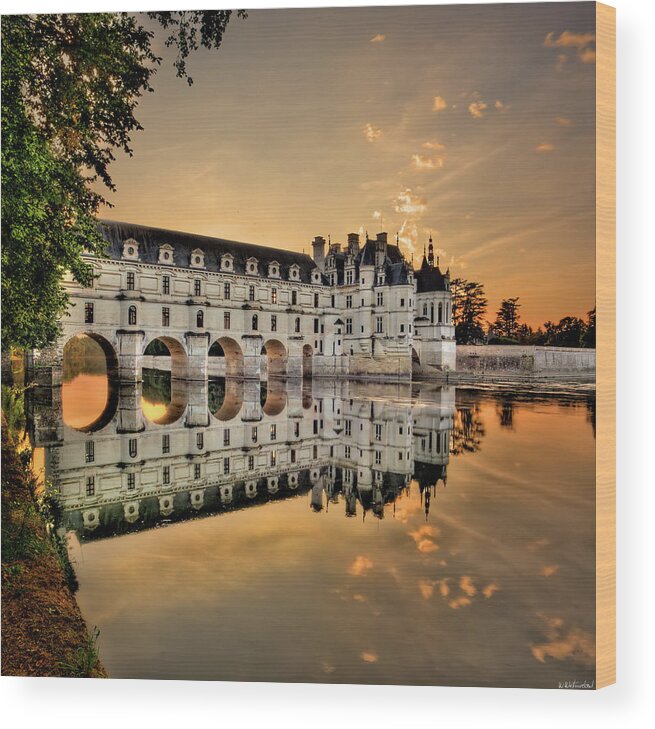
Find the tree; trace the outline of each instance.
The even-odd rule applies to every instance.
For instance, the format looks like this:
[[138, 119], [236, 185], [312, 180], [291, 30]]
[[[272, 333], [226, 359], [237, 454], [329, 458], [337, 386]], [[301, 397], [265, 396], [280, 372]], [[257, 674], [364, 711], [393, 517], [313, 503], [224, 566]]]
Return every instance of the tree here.
[[[81, 257], [85, 251], [98, 254], [104, 249], [102, 234], [95, 217], [105, 198], [91, 186], [96, 182], [115, 190], [108, 168], [117, 150], [131, 155], [131, 134], [142, 128], [134, 115], [138, 100], [144, 93], [153, 91], [149, 80], [162, 60], [152, 51], [153, 32], [144, 28], [133, 15], [122, 13], [3, 16], [2, 27], [2, 347], [40, 348], [52, 342], [60, 332], [59, 321], [68, 308], [68, 298], [61, 282], [67, 270], [84, 287], [92, 282], [92, 267]], [[149, 12], [149, 18], [167, 30], [166, 46], [177, 48], [176, 75], [187, 78], [186, 59], [197, 47], [219, 48], [232, 11]], [[237, 17], [245, 17], [244, 11], [237, 11]]]
[[508, 339], [518, 339], [520, 328], [520, 315], [519, 310], [521, 306], [518, 302], [520, 298], [514, 297], [515, 298], [504, 299], [501, 303], [500, 307], [496, 314], [496, 319], [492, 326], [494, 332]]
[[475, 282], [470, 282], [464, 279], [457, 278], [452, 280], [450, 285], [452, 300], [452, 319], [455, 326], [456, 341], [460, 344], [467, 344], [484, 337], [483, 322], [488, 302], [484, 294], [484, 288], [482, 284]]
[[586, 348], [596, 348], [596, 308], [594, 307], [587, 315], [587, 322], [579, 345]]

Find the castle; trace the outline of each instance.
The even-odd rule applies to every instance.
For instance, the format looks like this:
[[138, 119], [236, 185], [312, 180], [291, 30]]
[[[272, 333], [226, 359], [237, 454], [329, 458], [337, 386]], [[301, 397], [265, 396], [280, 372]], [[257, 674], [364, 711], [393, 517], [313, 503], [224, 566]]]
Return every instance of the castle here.
[[396, 244], [390, 243], [384, 231], [362, 242], [356, 233], [349, 234], [344, 247], [318, 236], [312, 242], [313, 256], [274, 248], [120, 222], [100, 221], [107, 244], [103, 257], [87, 256], [96, 273], [92, 286], [86, 289], [69, 277], [64, 284], [71, 301], [70, 314], [62, 322], [62, 335], [54, 347], [31, 354], [28, 364], [36, 381], [45, 384], [61, 384], [64, 347], [75, 335], [86, 334], [99, 343], [106, 355], [109, 374], [124, 382], [140, 382], [142, 368], [150, 363], [154, 339], [167, 348], [173, 378], [201, 381], [211, 374], [247, 379], [264, 379], [268, 377], [340, 377], [388, 379], [432, 378], [455, 368], [455, 344], [449, 272], [441, 273], [431, 239], [419, 269], [414, 271]]

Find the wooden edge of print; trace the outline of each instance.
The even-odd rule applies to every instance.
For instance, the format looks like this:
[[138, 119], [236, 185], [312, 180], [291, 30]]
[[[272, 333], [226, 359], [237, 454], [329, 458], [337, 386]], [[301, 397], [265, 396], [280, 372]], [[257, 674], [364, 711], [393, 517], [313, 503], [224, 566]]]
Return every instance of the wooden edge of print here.
[[616, 499], [615, 466], [616, 354], [615, 350], [616, 304], [615, 299], [616, 229], [615, 190], [616, 150], [615, 101], [616, 97], [615, 8], [596, 2], [596, 254], [597, 358], [596, 523], [596, 687], [601, 688], [616, 682]]

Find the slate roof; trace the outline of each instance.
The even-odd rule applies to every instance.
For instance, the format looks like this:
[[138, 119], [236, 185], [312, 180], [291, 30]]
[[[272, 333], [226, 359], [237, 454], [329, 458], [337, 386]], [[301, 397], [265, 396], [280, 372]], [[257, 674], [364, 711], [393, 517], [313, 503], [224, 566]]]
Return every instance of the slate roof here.
[[431, 268], [424, 255], [421, 268], [415, 272], [415, 277], [417, 284], [417, 293], [437, 291], [447, 291], [446, 280], [446, 276], [440, 270], [438, 266]]
[[289, 268], [294, 264], [298, 265], [300, 270], [300, 281], [306, 283], [311, 282], [311, 272], [317, 266], [309, 255], [282, 249], [183, 232], [103, 219], [99, 221], [102, 232], [108, 243], [106, 257], [115, 260], [122, 260], [123, 241], [132, 238], [139, 243], [139, 260], [143, 262], [157, 264], [159, 259], [159, 246], [168, 243], [173, 247], [174, 266], [189, 267], [192, 251], [198, 248], [204, 252], [205, 269], [209, 271], [220, 271], [220, 257], [225, 253], [229, 253], [233, 256], [234, 274], [246, 274], [246, 261], [253, 256], [259, 263], [259, 274], [266, 277], [269, 263], [276, 261], [280, 264], [281, 272], [280, 279], [289, 280]]

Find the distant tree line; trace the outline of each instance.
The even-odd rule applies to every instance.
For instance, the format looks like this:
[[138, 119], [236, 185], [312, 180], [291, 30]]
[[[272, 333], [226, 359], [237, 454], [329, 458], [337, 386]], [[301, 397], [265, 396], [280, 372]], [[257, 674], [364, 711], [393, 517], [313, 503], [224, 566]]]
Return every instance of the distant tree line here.
[[488, 303], [483, 284], [459, 278], [451, 280], [452, 314], [457, 344], [481, 343], [496, 344], [525, 344], [547, 346], [596, 348], [596, 312], [595, 308], [588, 312], [586, 319], [570, 316], [564, 317], [557, 323], [549, 320], [536, 329], [521, 321], [521, 304], [518, 297], [503, 299], [493, 322], [486, 321]]

